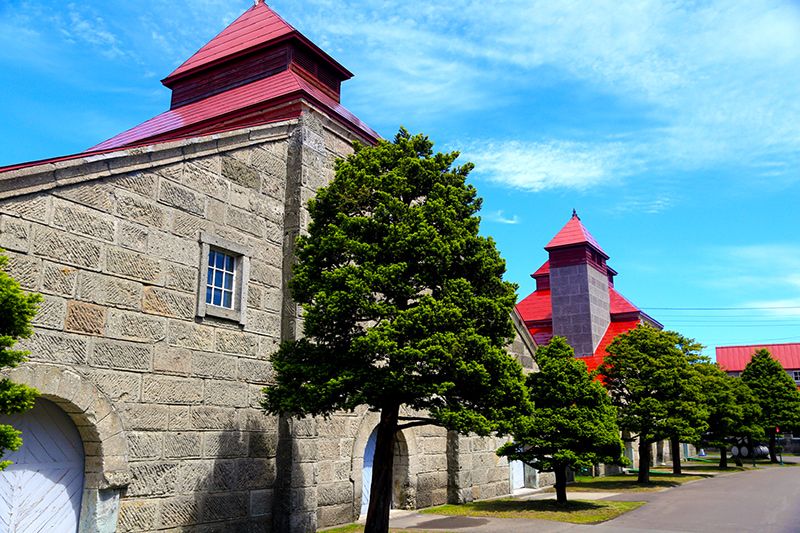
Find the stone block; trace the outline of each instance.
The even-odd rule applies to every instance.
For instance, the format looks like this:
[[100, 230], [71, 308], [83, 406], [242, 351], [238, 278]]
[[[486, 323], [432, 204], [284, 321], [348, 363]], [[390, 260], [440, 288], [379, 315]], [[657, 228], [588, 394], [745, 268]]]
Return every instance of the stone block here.
[[74, 295], [77, 283], [78, 275], [78, 269], [48, 262], [43, 262], [42, 269], [41, 292], [70, 297]]
[[258, 337], [254, 335], [232, 330], [223, 330], [219, 329], [217, 333], [216, 342], [216, 350], [219, 352], [243, 355], [256, 356], [258, 348]]
[[227, 181], [219, 177], [219, 163], [217, 158], [213, 166], [217, 168], [210, 170], [207, 165], [200, 164], [193, 162], [186, 165], [183, 174], [183, 183], [191, 189], [222, 201], [226, 201], [228, 197], [228, 191], [229, 185]]
[[33, 325], [49, 329], [61, 330], [64, 326], [67, 305], [66, 301], [62, 298], [51, 296], [45, 296], [39, 305], [37, 312], [32, 322]]
[[104, 330], [106, 315], [106, 309], [96, 305], [79, 302], [72, 300], [67, 306], [65, 325], [65, 330], [73, 332], [82, 333], [92, 335], [102, 335]]
[[160, 500], [154, 500], [150, 499], [140, 500], [125, 499], [120, 502], [119, 516], [117, 526], [117, 530], [121, 533], [148, 531], [152, 530], [156, 524], [156, 518], [160, 505]]
[[38, 255], [50, 258], [68, 264], [93, 269], [98, 269], [100, 265], [101, 251], [100, 244], [64, 233], [60, 231], [42, 227], [37, 227], [33, 233], [33, 252]]
[[126, 496], [153, 496], [166, 495], [174, 493], [177, 478], [178, 468], [178, 463], [172, 462], [155, 462], [153, 463], [135, 463], [131, 465], [131, 482], [127, 489]]
[[248, 490], [269, 487], [273, 486], [275, 481], [276, 473], [275, 461], [271, 459], [240, 459], [236, 461], [236, 475], [240, 489]]
[[180, 463], [176, 488], [177, 492], [182, 493], [192, 493], [209, 490], [212, 486], [213, 482], [213, 472], [214, 464], [209, 461], [203, 461], [187, 460]]
[[8, 262], [6, 265], [6, 272], [10, 275], [25, 289], [36, 290], [38, 286], [41, 269], [41, 260], [29, 256], [17, 254], [12, 252], [6, 252], [5, 254], [8, 258]]
[[149, 232], [146, 227], [134, 224], [119, 222], [117, 232], [117, 241], [119, 245], [125, 248], [141, 252], [146, 251]]
[[261, 284], [267, 287], [278, 288], [282, 288], [282, 277], [281, 270], [278, 268], [261, 261], [251, 260], [250, 263], [250, 280]]
[[29, 239], [31, 231], [29, 222], [22, 221], [22, 220], [4, 215], [0, 216], [0, 246], [5, 250], [12, 250], [26, 253], [29, 248]]
[[238, 407], [246, 407], [248, 404], [248, 388], [245, 383], [235, 382], [227, 382], [207, 381], [205, 388], [204, 403], [208, 405], [212, 405]]
[[196, 241], [201, 231], [207, 231], [209, 226], [208, 220], [200, 217], [176, 211], [173, 215], [172, 220], [172, 232], [177, 235]]
[[247, 508], [249, 497], [247, 493], [225, 493], [221, 494], [209, 494], [203, 499], [202, 510], [202, 520], [207, 521], [212, 521], [239, 518], [247, 516]]
[[163, 448], [163, 433], [157, 431], [147, 432], [129, 431], [127, 434], [128, 452], [131, 458], [135, 460], [149, 460], [162, 458]]
[[162, 340], [166, 338], [166, 320], [162, 318], [158, 318], [144, 315], [137, 313], [110, 309], [108, 318], [107, 335], [112, 338], [125, 340], [146, 341], [153, 342]]
[[263, 218], [249, 212], [233, 207], [229, 207], [226, 214], [226, 224], [256, 237], [263, 237], [266, 231], [266, 224]]
[[237, 378], [237, 361], [235, 357], [202, 352], [194, 352], [192, 356], [192, 374], [203, 377], [211, 377], [217, 379], [233, 380]]
[[271, 513], [273, 501], [273, 491], [269, 489], [264, 489], [260, 490], [254, 490], [250, 491], [250, 516], [252, 517], [269, 515]]
[[90, 363], [94, 366], [105, 367], [119, 369], [143, 371], [149, 371], [151, 367], [152, 355], [152, 349], [150, 346], [136, 343], [113, 341], [109, 340], [97, 340], [92, 347], [90, 358]]
[[200, 259], [200, 246], [198, 242], [164, 232], [156, 231], [152, 231], [149, 236], [148, 249], [149, 255], [160, 259], [175, 262], [192, 267], [198, 267]]
[[249, 446], [248, 442], [249, 436], [249, 432], [234, 431], [225, 431], [221, 432], [207, 432], [203, 434], [203, 455], [208, 458], [231, 457], [247, 457]]
[[169, 429], [172, 431], [183, 431], [193, 429], [193, 421], [191, 413], [191, 407], [188, 405], [185, 406], [181, 405], [174, 405], [169, 407]]
[[201, 437], [200, 433], [194, 432], [180, 432], [176, 433], [166, 433], [164, 436], [164, 456], [167, 458], [197, 458], [201, 456]]
[[120, 276], [153, 284], [159, 284], [161, 277], [161, 271], [159, 261], [146, 255], [126, 250], [115, 248], [108, 248], [106, 255], [106, 260], [105, 271]]
[[257, 190], [260, 188], [260, 177], [257, 171], [233, 157], [221, 157], [221, 172], [223, 177], [241, 186]]
[[210, 487], [212, 491], [228, 491], [237, 490], [239, 484], [236, 475], [236, 470], [234, 460], [222, 460], [218, 459], [214, 462], [213, 469], [213, 476], [212, 483]]
[[180, 404], [196, 404], [201, 402], [203, 398], [203, 382], [200, 380], [177, 377], [170, 377], [151, 375], [146, 375], [143, 380], [142, 393], [143, 401], [151, 403]]
[[202, 430], [217, 430], [230, 429], [235, 427], [236, 415], [236, 410], [232, 408], [228, 408], [207, 406], [199, 406], [191, 408], [191, 418], [193, 427]]
[[140, 397], [140, 387], [141, 381], [140, 374], [125, 372], [98, 370], [91, 370], [86, 373], [87, 378], [112, 400], [131, 401], [138, 401]]
[[162, 180], [160, 185], [159, 198], [159, 202], [169, 205], [187, 212], [202, 216], [205, 214], [206, 200], [203, 195], [196, 193], [189, 189], [166, 180]]
[[116, 202], [116, 212], [119, 217], [138, 223], [147, 227], [156, 228], [162, 228], [166, 227], [166, 221], [167, 217], [165, 209], [149, 199], [117, 189], [115, 192]]
[[182, 318], [191, 319], [195, 316], [196, 296], [190, 295], [156, 287], [147, 287], [144, 291], [144, 298], [142, 304], [142, 310], [147, 313], [176, 318]]
[[122, 415], [125, 426], [127, 430], [142, 430], [149, 431], [164, 430], [168, 429], [170, 411], [168, 406], [159, 405], [137, 404], [129, 404], [124, 409]]
[[58, 188], [53, 191], [52, 195], [58, 198], [69, 200], [77, 204], [91, 207], [101, 212], [110, 213], [112, 206], [112, 196], [111, 187], [106, 183], [102, 181], [82, 183], [77, 185]]
[[274, 458], [276, 455], [278, 440], [277, 431], [268, 433], [262, 432], [251, 432], [249, 439], [248, 456], [254, 458]]
[[157, 187], [157, 176], [149, 172], [134, 172], [129, 174], [120, 176], [115, 176], [108, 181], [114, 186], [129, 190], [146, 197], [155, 198]]
[[0, 212], [10, 214], [31, 221], [42, 222], [46, 221], [51, 199], [47, 194], [20, 198], [14, 198], [0, 202]]
[[99, 214], [97, 211], [57, 199], [53, 206], [53, 218], [52, 222], [54, 226], [70, 232], [108, 242], [114, 242], [115, 226], [114, 220], [107, 216]]
[[248, 310], [247, 318], [247, 322], [245, 326], [245, 331], [252, 332], [274, 337], [279, 337], [281, 330], [281, 316], [275, 313], [253, 310]]
[[197, 268], [184, 266], [173, 263], [165, 263], [165, 285], [167, 288], [183, 292], [187, 292], [196, 295], [197, 291], [197, 275], [198, 271]]
[[210, 352], [214, 350], [214, 328], [209, 326], [175, 320], [171, 320], [169, 323], [168, 341], [170, 345], [197, 350]]
[[178, 348], [163, 346], [159, 345], [156, 349], [155, 356], [153, 359], [153, 368], [155, 372], [169, 374], [180, 374], [185, 375], [191, 373], [192, 357], [192, 353], [187, 349]]
[[266, 385], [265, 384], [272, 382], [274, 375], [273, 369], [271, 363], [267, 361], [254, 360], [242, 358], [238, 361], [239, 375], [239, 380]]
[[79, 299], [103, 305], [131, 309], [139, 309], [142, 296], [142, 284], [96, 273], [82, 272], [79, 277], [78, 294]]
[[227, 208], [227, 204], [210, 198], [207, 205], [207, 212], [206, 219], [217, 224], [224, 225], [225, 223], [225, 217]]
[[197, 497], [192, 496], [181, 496], [166, 499], [161, 505], [160, 511], [158, 517], [158, 524], [159, 528], [167, 528], [193, 525], [197, 523], [199, 517]]
[[41, 361], [49, 363], [57, 363], [75, 365], [85, 365], [87, 361], [87, 343], [85, 339], [68, 335], [61, 333], [40, 331], [35, 332], [30, 338], [19, 342], [19, 347], [30, 352], [28, 358], [32, 361]]

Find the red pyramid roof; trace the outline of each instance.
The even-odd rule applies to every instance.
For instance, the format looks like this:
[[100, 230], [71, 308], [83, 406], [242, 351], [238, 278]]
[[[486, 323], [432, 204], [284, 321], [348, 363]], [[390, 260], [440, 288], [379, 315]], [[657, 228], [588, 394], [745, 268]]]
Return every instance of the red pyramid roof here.
[[348, 78], [353, 77], [351, 73], [285, 21], [262, 1], [258, 1], [231, 24], [188, 59], [173, 72], [162, 81], [166, 84], [189, 73], [194, 72], [257, 47], [293, 36], [298, 38], [327, 60], [333, 66]]
[[550, 250], [556, 248], [581, 244], [589, 244], [608, 258], [607, 255], [581, 222], [577, 214], [573, 211], [572, 217], [566, 224], [545, 247], [545, 250]]

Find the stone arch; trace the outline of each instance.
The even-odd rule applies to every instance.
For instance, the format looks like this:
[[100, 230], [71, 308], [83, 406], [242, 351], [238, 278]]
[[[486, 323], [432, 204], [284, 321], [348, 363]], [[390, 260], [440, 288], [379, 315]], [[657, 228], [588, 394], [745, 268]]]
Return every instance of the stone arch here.
[[27, 363], [4, 373], [13, 381], [39, 389], [42, 397], [54, 403], [68, 415], [77, 428], [83, 442], [85, 457], [84, 487], [81, 507], [79, 532], [112, 531], [116, 529], [120, 496], [130, 482], [127, 440], [121, 419], [109, 398], [92, 383], [73, 371], [59, 366], [35, 363]]
[[[398, 500], [395, 504], [402, 508], [416, 508], [416, 473], [418, 469], [416, 434], [417, 427], [398, 431], [395, 444], [395, 461], [393, 479], [397, 492], [393, 491], [393, 498]], [[353, 485], [353, 520], [357, 520], [360, 514], [363, 490], [362, 482], [363, 476], [364, 452], [370, 436], [380, 421], [380, 414], [372, 411], [366, 411], [362, 418], [354, 439], [353, 446], [351, 468], [351, 481]], [[398, 456], [402, 462], [398, 465]]]

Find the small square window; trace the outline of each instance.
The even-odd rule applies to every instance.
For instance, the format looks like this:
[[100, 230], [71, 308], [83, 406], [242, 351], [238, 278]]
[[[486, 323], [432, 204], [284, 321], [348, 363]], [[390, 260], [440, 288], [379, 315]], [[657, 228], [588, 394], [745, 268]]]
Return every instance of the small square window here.
[[198, 298], [198, 309], [197, 313], [199, 317], [212, 316], [238, 321], [241, 325], [245, 323], [246, 316], [247, 280], [249, 276], [249, 255], [246, 248], [236, 243], [214, 237], [204, 232], [201, 235], [202, 256], [201, 263], [201, 279]]
[[794, 381], [799, 382], [800, 382], [800, 371], [793, 371], [792, 374]]

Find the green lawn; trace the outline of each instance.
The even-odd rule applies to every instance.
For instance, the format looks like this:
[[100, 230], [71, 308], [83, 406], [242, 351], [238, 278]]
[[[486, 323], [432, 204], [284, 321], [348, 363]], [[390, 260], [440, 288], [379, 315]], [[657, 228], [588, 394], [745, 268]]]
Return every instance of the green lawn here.
[[687, 482], [701, 479], [705, 476], [693, 475], [683, 475], [679, 476], [669, 475], [664, 475], [659, 473], [657, 476], [652, 476], [649, 484], [637, 484], [637, 475], [620, 475], [601, 477], [576, 476], [576, 481], [567, 486], [567, 492], [579, 492], [608, 491], [621, 492], [625, 491], [630, 492], [643, 492], [659, 490], [677, 486]]
[[420, 513], [460, 516], [504, 518], [539, 519], [580, 524], [592, 524], [606, 521], [644, 505], [645, 502], [595, 501], [569, 501], [561, 506], [553, 500], [526, 500], [498, 499], [459, 505], [447, 505], [421, 510]]

